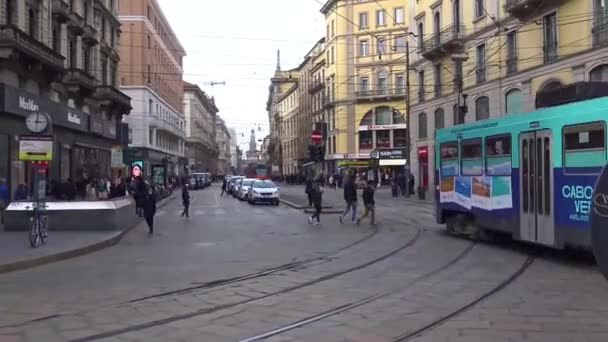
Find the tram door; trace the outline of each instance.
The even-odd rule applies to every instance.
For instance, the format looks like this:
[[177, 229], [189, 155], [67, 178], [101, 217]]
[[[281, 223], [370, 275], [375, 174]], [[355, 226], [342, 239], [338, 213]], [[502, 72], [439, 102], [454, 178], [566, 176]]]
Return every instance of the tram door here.
[[520, 165], [520, 239], [551, 246], [555, 244], [553, 192], [553, 177], [551, 157], [551, 130], [540, 130], [521, 134], [519, 139]]

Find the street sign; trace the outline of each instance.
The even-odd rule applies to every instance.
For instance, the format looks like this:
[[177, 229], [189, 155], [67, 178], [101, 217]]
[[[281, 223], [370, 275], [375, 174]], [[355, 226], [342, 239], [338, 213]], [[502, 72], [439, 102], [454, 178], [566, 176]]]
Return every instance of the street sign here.
[[19, 160], [30, 161], [51, 161], [53, 158], [53, 141], [52, 136], [42, 135], [23, 135], [19, 137]]
[[322, 141], [322, 132], [318, 130], [313, 130], [311, 136], [312, 141], [317, 143]]

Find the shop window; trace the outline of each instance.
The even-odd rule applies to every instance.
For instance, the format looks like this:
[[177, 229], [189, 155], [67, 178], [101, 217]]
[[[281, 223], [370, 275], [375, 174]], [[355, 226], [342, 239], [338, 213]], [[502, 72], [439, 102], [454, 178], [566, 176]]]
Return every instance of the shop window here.
[[404, 129], [393, 130], [393, 146], [396, 147], [406, 147], [407, 145], [407, 131], [408, 130]]
[[470, 139], [461, 141], [461, 174], [465, 176], [478, 176], [482, 174], [482, 143], [480, 137], [475, 139]]
[[373, 147], [373, 131], [360, 131], [359, 134], [359, 149], [362, 150], [372, 149]]
[[486, 174], [492, 176], [507, 176], [511, 175], [512, 164], [511, 155], [511, 135], [501, 135], [497, 136], [487, 137], [485, 143], [486, 169]]
[[390, 131], [386, 130], [382, 130], [384, 131], [376, 131], [376, 147], [379, 148], [390, 148]]
[[401, 124], [405, 123], [405, 120], [402, 114], [398, 111], [397, 110], [393, 110], [393, 124]]
[[[606, 152], [605, 123], [600, 122], [591, 123], [573, 126], [567, 126], [563, 128], [564, 160], [564, 165], [566, 168], [587, 167], [599, 167], [606, 164]], [[580, 171], [575, 169], [566, 169], [566, 173], [576, 173]]]
[[459, 153], [458, 142], [448, 142], [440, 145], [440, 168], [441, 176], [454, 176], [459, 174], [458, 169], [459, 171]]

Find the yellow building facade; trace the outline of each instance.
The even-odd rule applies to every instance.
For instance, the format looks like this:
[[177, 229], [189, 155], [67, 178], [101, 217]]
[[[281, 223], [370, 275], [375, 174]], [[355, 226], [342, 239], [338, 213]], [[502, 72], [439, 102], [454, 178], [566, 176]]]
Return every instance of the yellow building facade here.
[[[326, 154], [326, 173], [333, 174], [349, 170], [357, 172], [361, 176], [371, 177], [369, 170], [370, 153], [377, 148], [402, 148], [406, 146], [405, 106], [405, 78], [408, 2], [393, 0], [364, 1], [330, 0], [326, 2], [321, 11], [325, 15], [326, 29], [325, 85], [326, 89], [323, 104], [325, 111], [325, 119], [328, 124], [328, 134]], [[404, 166], [381, 168], [382, 177], [389, 172], [393, 177], [396, 171]]]
[[[608, 51], [607, 11], [602, 0], [592, 1], [571, 0], [555, 1], [525, 0], [410, 0], [408, 6], [410, 30], [415, 36], [410, 42], [411, 116], [411, 166], [417, 184], [429, 193], [434, 189], [433, 140], [435, 129], [521, 112], [534, 110], [537, 93], [545, 89], [577, 81], [604, 80], [608, 79]], [[459, 111], [459, 106], [467, 112]]]

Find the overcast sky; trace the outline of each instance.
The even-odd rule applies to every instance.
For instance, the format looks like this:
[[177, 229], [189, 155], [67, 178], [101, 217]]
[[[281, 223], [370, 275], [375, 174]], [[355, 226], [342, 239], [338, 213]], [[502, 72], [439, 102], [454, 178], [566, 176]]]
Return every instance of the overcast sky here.
[[[239, 133], [244, 133], [245, 137], [239, 137], [239, 143], [248, 142], [251, 128], [261, 125], [262, 131], [255, 133], [258, 139], [263, 138], [268, 132], [268, 119], [265, 107], [268, 94], [268, 87], [276, 66], [276, 50], [281, 49], [281, 65], [283, 69], [293, 68], [301, 62], [304, 56], [324, 34], [324, 19], [320, 11], [321, 6], [316, 0], [235, 0], [231, 1], [189, 0], [158, 0], [175, 33], [187, 52], [184, 64], [184, 80], [197, 84], [206, 92], [215, 97], [222, 118]], [[212, 86], [204, 84], [211, 81], [218, 82], [226, 81], [226, 85]]]

